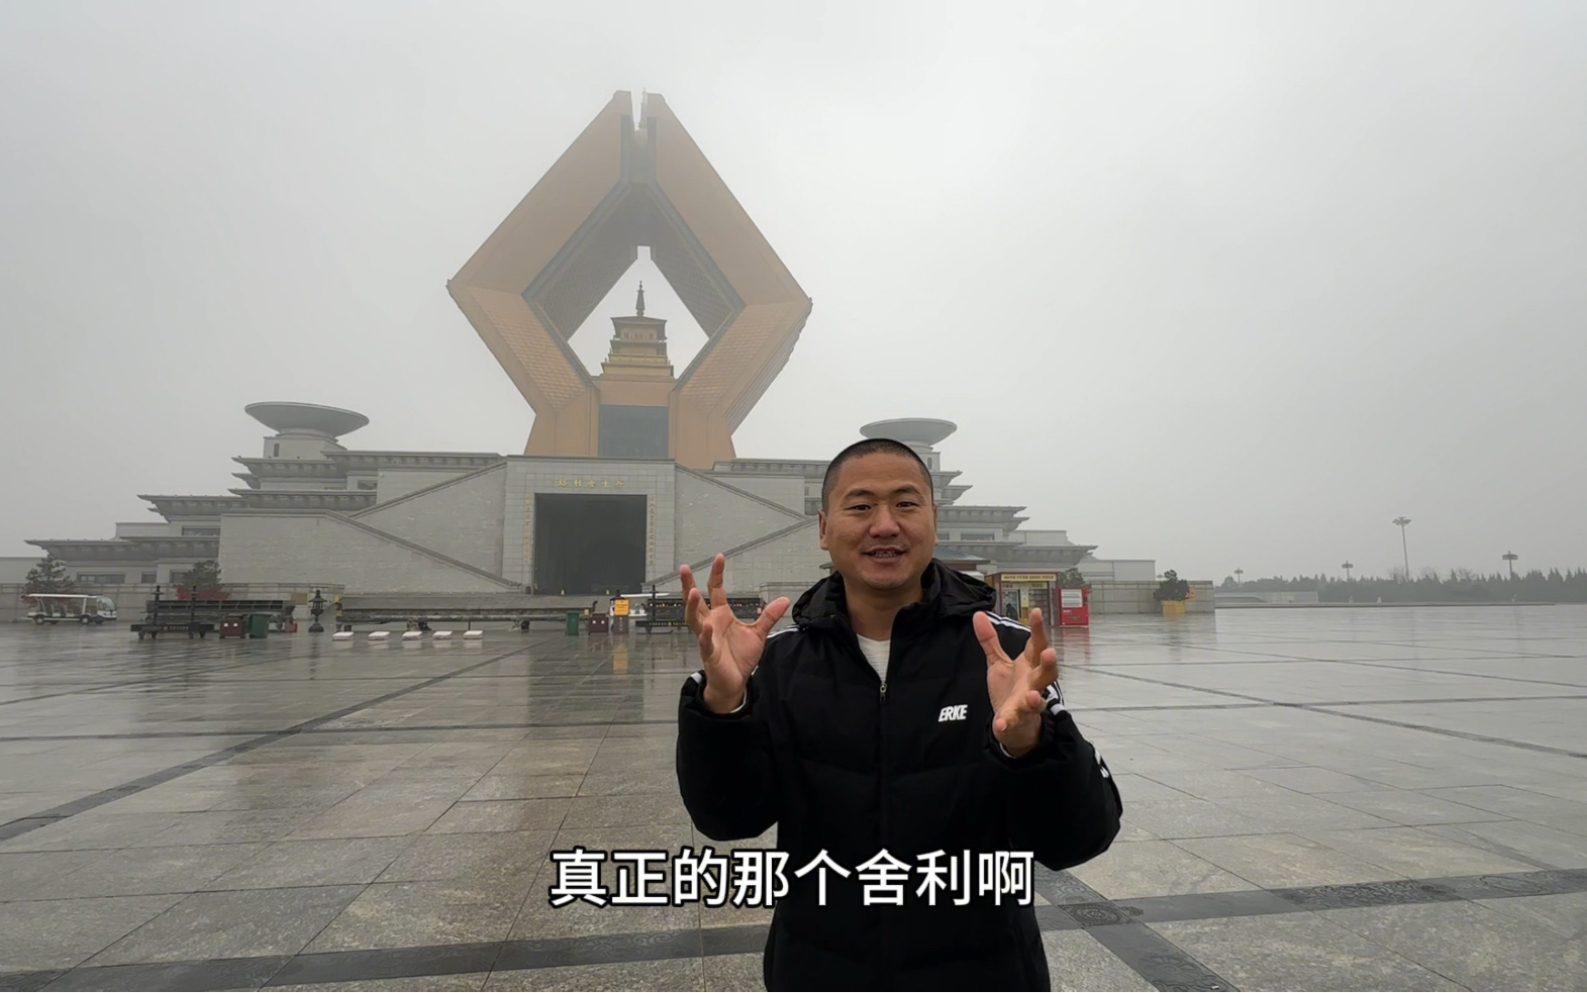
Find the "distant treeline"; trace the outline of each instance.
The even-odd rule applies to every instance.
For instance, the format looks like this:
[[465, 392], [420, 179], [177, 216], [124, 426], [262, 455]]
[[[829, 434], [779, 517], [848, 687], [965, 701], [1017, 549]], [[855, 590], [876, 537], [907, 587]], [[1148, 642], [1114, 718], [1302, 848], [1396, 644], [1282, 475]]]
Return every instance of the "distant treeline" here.
[[1218, 589], [1232, 591], [1316, 591], [1321, 602], [1436, 602], [1523, 601], [1563, 603], [1587, 603], [1587, 569], [1518, 572], [1512, 580], [1507, 573], [1481, 574], [1469, 569], [1458, 569], [1442, 575], [1428, 568], [1408, 582], [1398, 575], [1390, 578], [1359, 577], [1348, 580], [1341, 576], [1327, 575], [1265, 578], [1238, 583], [1232, 576], [1224, 578]]

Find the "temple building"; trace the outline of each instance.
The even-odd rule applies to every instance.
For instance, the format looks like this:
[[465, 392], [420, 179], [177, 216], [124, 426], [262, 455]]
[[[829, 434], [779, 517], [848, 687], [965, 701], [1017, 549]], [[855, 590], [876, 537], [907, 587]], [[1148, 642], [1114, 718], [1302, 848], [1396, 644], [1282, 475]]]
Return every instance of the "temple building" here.
[[[80, 584], [135, 597], [159, 584], [179, 583], [195, 562], [216, 559], [228, 586], [281, 593], [581, 594], [677, 588], [680, 563], [704, 568], [719, 551], [727, 554], [729, 590], [771, 597], [798, 594], [831, 567], [816, 534], [824, 461], [741, 457], [731, 434], [775, 379], [805, 327], [811, 302], [659, 95], [646, 95], [637, 124], [630, 95], [620, 91], [448, 284], [448, 292], [536, 413], [524, 454], [350, 450], [342, 440], [369, 423], [364, 415], [336, 407], [290, 402], [255, 403], [244, 409], [269, 430], [258, 455], [237, 457], [239, 485], [222, 494], [143, 496], [159, 521], [117, 524], [113, 539], [31, 541], [65, 561]], [[938, 559], [992, 581], [1007, 611], [1050, 605], [1058, 575], [1073, 567], [1118, 590], [1131, 586], [1130, 604], [1154, 576], [1151, 560], [1099, 561], [1061, 530], [1024, 530], [1023, 506], [967, 505], [959, 471], [944, 468], [937, 448], [957, 427], [948, 421], [908, 417], [865, 425], [862, 436], [894, 438], [912, 446], [931, 469], [939, 511]], [[646, 313], [641, 284], [633, 314], [614, 317], [608, 354], [597, 374], [585, 368], [567, 343], [636, 259], [642, 245], [706, 335], [707, 343], [680, 373], [667, 355], [666, 320]]]

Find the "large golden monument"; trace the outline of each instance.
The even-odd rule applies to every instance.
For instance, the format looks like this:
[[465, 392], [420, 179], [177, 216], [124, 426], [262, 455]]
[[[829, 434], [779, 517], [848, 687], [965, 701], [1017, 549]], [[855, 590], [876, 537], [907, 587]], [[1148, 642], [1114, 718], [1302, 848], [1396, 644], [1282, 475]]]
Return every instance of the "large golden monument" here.
[[[784, 365], [812, 308], [808, 298], [659, 94], [646, 94], [637, 127], [630, 93], [620, 90], [448, 284], [449, 292], [536, 413], [524, 454], [621, 458], [669, 458], [698, 469], [735, 457], [732, 435]], [[675, 379], [665, 359], [664, 322], [642, 316], [617, 319], [611, 359], [592, 377], [567, 342], [637, 258], [640, 244], [649, 247], [652, 260], [709, 338], [694, 360]]]

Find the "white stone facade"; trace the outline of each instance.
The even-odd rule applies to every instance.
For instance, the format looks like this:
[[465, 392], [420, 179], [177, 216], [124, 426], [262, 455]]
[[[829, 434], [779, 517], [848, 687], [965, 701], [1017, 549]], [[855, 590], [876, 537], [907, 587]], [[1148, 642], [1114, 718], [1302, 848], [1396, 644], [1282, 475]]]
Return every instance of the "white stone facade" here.
[[429, 486], [393, 500], [381, 499], [374, 507], [351, 516], [365, 523], [496, 575], [502, 575], [507, 468], [504, 464], [461, 476], [448, 473], [438, 480], [433, 478]]
[[[536, 499], [542, 495], [622, 495], [644, 498], [644, 585], [676, 591], [680, 563], [706, 569], [717, 552], [728, 554], [727, 586], [737, 594], [794, 595], [821, 579], [830, 556], [819, 548], [815, 511], [826, 463], [806, 460], [729, 459], [701, 472], [664, 459], [602, 459], [447, 452], [349, 450], [336, 442], [331, 429], [367, 421], [357, 413], [307, 405], [267, 404], [260, 420], [300, 420], [323, 431], [266, 437], [261, 458], [238, 458], [248, 471], [235, 474], [247, 485], [224, 495], [148, 495], [162, 521], [122, 523], [110, 540], [37, 542], [62, 554], [75, 574], [104, 578], [122, 572], [126, 583], [168, 584], [200, 558], [217, 557], [227, 585], [295, 589], [325, 588], [350, 593], [524, 593], [534, 587]], [[1093, 547], [1072, 544], [1063, 530], [1021, 531], [1023, 507], [959, 504], [967, 485], [955, 482], [959, 472], [944, 470], [934, 447], [917, 448], [934, 472], [940, 509], [938, 555], [960, 567], [986, 573], [1064, 567], [1080, 560]], [[1117, 584], [1099, 607], [1137, 610], [1137, 591], [1126, 582], [1151, 580], [1152, 563], [1086, 560], [1086, 575]]]

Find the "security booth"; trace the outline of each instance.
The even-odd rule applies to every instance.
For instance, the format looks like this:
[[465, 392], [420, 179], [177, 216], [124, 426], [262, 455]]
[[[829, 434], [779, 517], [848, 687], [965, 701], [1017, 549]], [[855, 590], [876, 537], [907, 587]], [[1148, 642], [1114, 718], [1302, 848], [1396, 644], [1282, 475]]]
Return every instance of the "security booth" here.
[[611, 601], [611, 615], [610, 630], [614, 633], [627, 633], [630, 608], [627, 597], [618, 596]]
[[1002, 615], [1029, 624], [1031, 610], [1039, 608], [1049, 623], [1054, 614], [1055, 594], [1061, 575], [1055, 571], [1037, 572], [1000, 573], [988, 578], [997, 593], [997, 606], [995, 610]]

